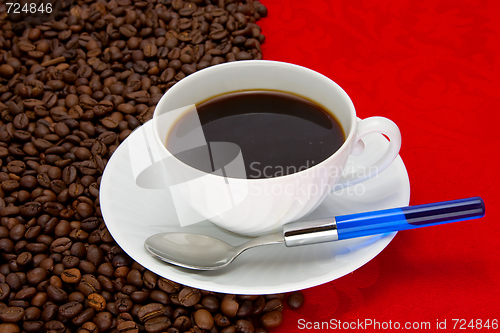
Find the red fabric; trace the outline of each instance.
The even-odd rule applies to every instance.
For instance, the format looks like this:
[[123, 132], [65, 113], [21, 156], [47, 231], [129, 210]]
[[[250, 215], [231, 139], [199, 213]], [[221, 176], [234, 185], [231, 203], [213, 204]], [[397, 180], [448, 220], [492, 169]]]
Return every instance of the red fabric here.
[[[400, 232], [386, 249], [369, 263], [345, 277], [304, 291], [306, 298], [303, 308], [296, 310], [284, 309], [285, 322], [273, 332], [304, 332], [299, 323], [333, 320], [352, 321], [369, 319], [382, 323], [431, 322], [432, 331], [436, 330], [436, 321], [447, 321], [447, 331], [459, 330], [453, 319], [479, 320], [500, 320], [500, 251], [499, 231], [498, 158], [500, 111], [500, 2], [471, 0], [427, 1], [394, 0], [339, 1], [329, 0], [262, 0], [269, 10], [269, 16], [259, 22], [266, 39], [263, 49], [264, 59], [284, 61], [308, 67], [328, 76], [342, 86], [351, 97], [360, 117], [385, 116], [396, 122], [401, 129], [403, 140], [401, 155], [409, 173], [412, 205], [475, 196], [484, 197], [487, 213], [484, 219]], [[491, 328], [482, 331], [499, 331]]]

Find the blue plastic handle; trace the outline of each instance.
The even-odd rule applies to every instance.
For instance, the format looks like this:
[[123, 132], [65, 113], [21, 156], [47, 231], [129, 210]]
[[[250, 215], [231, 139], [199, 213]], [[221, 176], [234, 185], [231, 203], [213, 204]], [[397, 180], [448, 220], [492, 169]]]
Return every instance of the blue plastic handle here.
[[336, 218], [338, 237], [339, 240], [360, 237], [428, 226], [461, 221], [483, 217], [485, 213], [485, 208], [483, 200], [479, 197], [469, 198], [428, 204], [370, 212], [338, 216]]

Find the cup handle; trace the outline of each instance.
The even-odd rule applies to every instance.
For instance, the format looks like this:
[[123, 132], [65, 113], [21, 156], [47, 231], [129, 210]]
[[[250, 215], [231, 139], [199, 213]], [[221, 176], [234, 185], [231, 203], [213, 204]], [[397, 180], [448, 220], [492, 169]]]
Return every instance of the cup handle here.
[[368, 134], [379, 133], [386, 135], [390, 139], [389, 147], [378, 161], [371, 165], [363, 166], [373, 171], [368, 174], [357, 175], [356, 173], [353, 173], [341, 176], [334, 188], [334, 191], [337, 190], [360, 183], [373, 177], [388, 167], [398, 155], [401, 145], [401, 134], [397, 125], [392, 121], [383, 117], [371, 117], [357, 122], [357, 129], [351, 154], [356, 155], [360, 154], [364, 149], [364, 144], [361, 139]]

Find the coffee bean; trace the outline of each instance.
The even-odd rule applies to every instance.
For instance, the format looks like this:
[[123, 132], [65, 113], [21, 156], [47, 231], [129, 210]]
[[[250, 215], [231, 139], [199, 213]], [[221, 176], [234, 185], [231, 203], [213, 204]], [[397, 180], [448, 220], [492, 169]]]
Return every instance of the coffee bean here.
[[17, 324], [11, 323], [1, 323], [0, 326], [0, 331], [3, 333], [19, 333], [21, 332], [20, 328]]
[[93, 293], [99, 293], [101, 290], [101, 286], [97, 279], [92, 275], [90, 274], [87, 274], [83, 275], [78, 285], [77, 289], [81, 292], [86, 296], [87, 296]]
[[142, 306], [139, 310], [137, 315], [141, 322], [146, 322], [146, 321], [156, 317], [162, 316], [162, 313], [163, 315], [165, 309], [163, 305], [159, 303], [149, 303], [149, 304]]
[[141, 288], [143, 284], [142, 276], [138, 270], [132, 270], [128, 273], [127, 278], [127, 282], [139, 288]]
[[278, 326], [282, 323], [283, 318], [282, 317], [282, 313], [279, 311], [273, 311], [269, 312], [265, 312], [260, 319], [260, 324], [266, 328], [274, 328]]
[[96, 314], [96, 315], [93, 319], [93, 323], [97, 326], [97, 330], [100, 332], [104, 332], [110, 329], [113, 323], [112, 314], [106, 311], [104, 311]]
[[61, 316], [65, 318], [72, 318], [79, 314], [82, 310], [83, 309], [83, 305], [81, 303], [77, 302], [69, 302], [64, 304], [59, 307], [58, 311]]
[[22, 239], [26, 230], [26, 229], [25, 225], [21, 224], [17, 224], [11, 228], [9, 235], [11, 240], [12, 239], [14, 241], [18, 241]]
[[172, 326], [182, 332], [184, 332], [190, 329], [192, 325], [191, 319], [186, 316], [180, 315], [182, 316], [177, 317], [174, 322]]
[[210, 32], [209, 37], [212, 40], [220, 40], [224, 38], [228, 35], [228, 31], [223, 29], [218, 29]]
[[14, 323], [19, 321], [23, 318], [24, 314], [24, 309], [20, 307], [2, 307], [4, 308], [0, 308], [0, 319], [4, 322]]
[[157, 317], [147, 320], [144, 325], [145, 328], [148, 333], [160, 333], [168, 329], [171, 324], [171, 322], [169, 318], [165, 316], [159, 316], [161, 317]]
[[253, 305], [252, 303], [248, 298], [241, 303], [237, 313], [236, 316], [240, 318], [246, 318], [251, 316], [253, 312]]
[[255, 329], [251, 321], [243, 319], [238, 319], [240, 320], [237, 320], [235, 325], [238, 331], [239, 332], [246, 333], [250, 333], [255, 332]]
[[194, 314], [194, 319], [197, 326], [202, 329], [211, 330], [214, 325], [214, 320], [211, 314], [208, 310], [204, 309], [198, 309]]
[[4, 301], [9, 297], [10, 293], [10, 286], [6, 283], [0, 283], [0, 301]]
[[221, 303], [221, 311], [223, 314], [229, 318], [234, 318], [238, 312], [239, 306], [238, 302], [236, 301], [236, 297], [235, 295], [227, 294], [229, 295], [225, 295]]
[[19, 265], [23, 266], [27, 265], [31, 263], [33, 257], [31, 253], [29, 252], [24, 252], [20, 254], [19, 255], [16, 260], [18, 264]]
[[62, 289], [61, 288], [50, 285], [47, 289], [47, 295], [49, 299], [55, 302], [62, 302], [66, 301], [68, 296], [66, 292]]
[[119, 28], [119, 32], [124, 36], [128, 38], [135, 36], [137, 34], [137, 30], [134, 26], [129, 24], [125, 24]]
[[62, 237], [55, 240], [54, 241], [51, 245], [51, 250], [52, 252], [61, 253], [65, 251], [70, 249], [72, 245], [72, 240], [66, 237]]
[[64, 168], [62, 172], [62, 180], [68, 185], [69, 185], [75, 181], [77, 176], [77, 169], [73, 166], [72, 165]]
[[93, 293], [87, 296], [87, 298], [88, 306], [96, 310], [97, 311], [101, 311], [105, 309], [106, 307], [106, 301], [102, 295], [95, 293]]
[[122, 333], [138, 333], [139, 331], [139, 329], [138, 324], [131, 320], [127, 321], [124, 321], [118, 324], [117, 328], [117, 332]]
[[114, 304], [117, 311], [122, 312], [130, 312], [134, 305], [132, 299], [126, 298], [119, 298], [121, 299], [117, 299]]
[[217, 313], [214, 317], [214, 322], [217, 326], [222, 327], [226, 327], [230, 325], [231, 325], [231, 323], [230, 319], [220, 313]]
[[179, 293], [179, 300], [182, 305], [187, 307], [192, 306], [199, 302], [201, 298], [201, 292], [197, 289], [188, 287], [184, 287]]
[[290, 294], [287, 299], [287, 303], [290, 308], [295, 310], [301, 308], [303, 305], [304, 301], [304, 297], [303, 293], [299, 291], [295, 291]]
[[240, 51], [242, 52], [237, 53], [235, 57], [237, 61], [238, 60], [249, 60], [253, 59], [252, 55], [244, 51]]
[[47, 279], [47, 272], [42, 268], [35, 268], [31, 270], [26, 274], [27, 278], [27, 282], [31, 285], [37, 285], [44, 280]]
[[74, 325], [84, 327], [82, 326], [86, 323], [90, 322], [95, 315], [95, 310], [92, 308], [87, 308], [74, 317], [73, 317], [71, 321]]
[[167, 293], [164, 292], [159, 290], [154, 290], [149, 294], [149, 298], [154, 301], [162, 304], [165, 305], [169, 304], [170, 301]]
[[62, 281], [66, 283], [76, 283], [80, 282], [81, 276], [81, 272], [76, 268], [72, 268], [64, 270], [61, 276]]
[[269, 300], [265, 305], [263, 310], [264, 312], [275, 311], [282, 311], [283, 307], [281, 300], [277, 298], [276, 298]]

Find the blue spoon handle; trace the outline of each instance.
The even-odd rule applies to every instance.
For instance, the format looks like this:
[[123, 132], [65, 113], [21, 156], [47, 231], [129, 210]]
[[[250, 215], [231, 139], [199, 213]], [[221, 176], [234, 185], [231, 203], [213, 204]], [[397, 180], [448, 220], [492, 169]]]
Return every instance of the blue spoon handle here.
[[391, 209], [347, 215], [337, 216], [336, 221], [339, 240], [366, 236], [435, 225], [461, 221], [483, 217], [485, 213], [484, 201], [478, 197], [448, 201], [428, 204]]
[[391, 232], [460, 221], [483, 217], [485, 213], [484, 201], [479, 197], [469, 198], [435, 203], [354, 214], [345, 215], [313, 221], [288, 223], [284, 226], [283, 233], [286, 246], [293, 246], [348, 239]]

